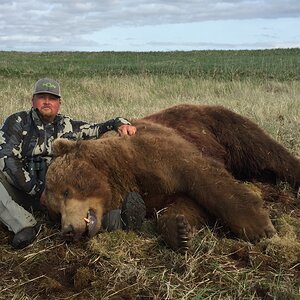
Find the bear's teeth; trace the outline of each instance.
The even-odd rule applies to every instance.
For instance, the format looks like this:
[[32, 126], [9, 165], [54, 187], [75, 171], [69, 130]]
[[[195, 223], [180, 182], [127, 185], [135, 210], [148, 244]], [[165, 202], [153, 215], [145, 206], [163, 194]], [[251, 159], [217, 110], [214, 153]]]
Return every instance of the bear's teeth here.
[[88, 235], [90, 237], [94, 236], [97, 232], [97, 217], [95, 211], [93, 209], [89, 209], [88, 211], [87, 218], [89, 222], [87, 223]]

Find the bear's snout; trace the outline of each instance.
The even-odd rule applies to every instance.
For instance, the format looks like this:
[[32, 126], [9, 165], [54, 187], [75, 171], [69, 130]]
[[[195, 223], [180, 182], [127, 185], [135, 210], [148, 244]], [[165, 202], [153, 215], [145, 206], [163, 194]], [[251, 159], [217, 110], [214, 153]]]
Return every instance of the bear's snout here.
[[63, 227], [62, 232], [63, 238], [68, 241], [73, 241], [75, 236], [75, 232], [74, 227], [70, 224], [68, 225]]

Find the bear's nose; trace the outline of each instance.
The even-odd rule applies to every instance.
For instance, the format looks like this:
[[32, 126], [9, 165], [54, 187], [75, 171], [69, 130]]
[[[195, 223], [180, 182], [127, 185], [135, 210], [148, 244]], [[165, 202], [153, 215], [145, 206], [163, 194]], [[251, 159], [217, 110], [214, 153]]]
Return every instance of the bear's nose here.
[[62, 234], [65, 240], [66, 239], [68, 241], [72, 241], [74, 239], [75, 233], [74, 228], [70, 223], [68, 226], [64, 226], [62, 230]]

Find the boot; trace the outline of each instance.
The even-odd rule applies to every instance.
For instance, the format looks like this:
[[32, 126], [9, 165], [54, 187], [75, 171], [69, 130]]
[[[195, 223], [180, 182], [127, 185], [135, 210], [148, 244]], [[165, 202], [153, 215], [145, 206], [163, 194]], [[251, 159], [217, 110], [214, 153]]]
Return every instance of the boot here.
[[12, 244], [13, 248], [17, 249], [21, 249], [27, 246], [32, 243], [35, 239], [37, 235], [37, 231], [35, 227], [26, 227], [16, 233], [12, 241]]
[[122, 205], [122, 208], [113, 210], [107, 213], [103, 216], [102, 225], [103, 228], [108, 231], [114, 231], [120, 229], [138, 231], [141, 229], [146, 213], [146, 207], [144, 202], [142, 198], [138, 193], [134, 192], [127, 193], [127, 195]]

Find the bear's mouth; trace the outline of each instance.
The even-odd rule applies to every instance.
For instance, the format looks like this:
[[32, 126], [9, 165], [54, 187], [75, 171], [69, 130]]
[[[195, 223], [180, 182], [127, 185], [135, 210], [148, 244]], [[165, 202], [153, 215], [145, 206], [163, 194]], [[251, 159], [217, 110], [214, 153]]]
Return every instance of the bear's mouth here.
[[87, 218], [84, 218], [85, 221], [87, 225], [87, 233], [88, 237], [92, 237], [96, 234], [98, 230], [97, 229], [97, 218], [96, 213], [93, 209], [89, 209], [87, 213]]

